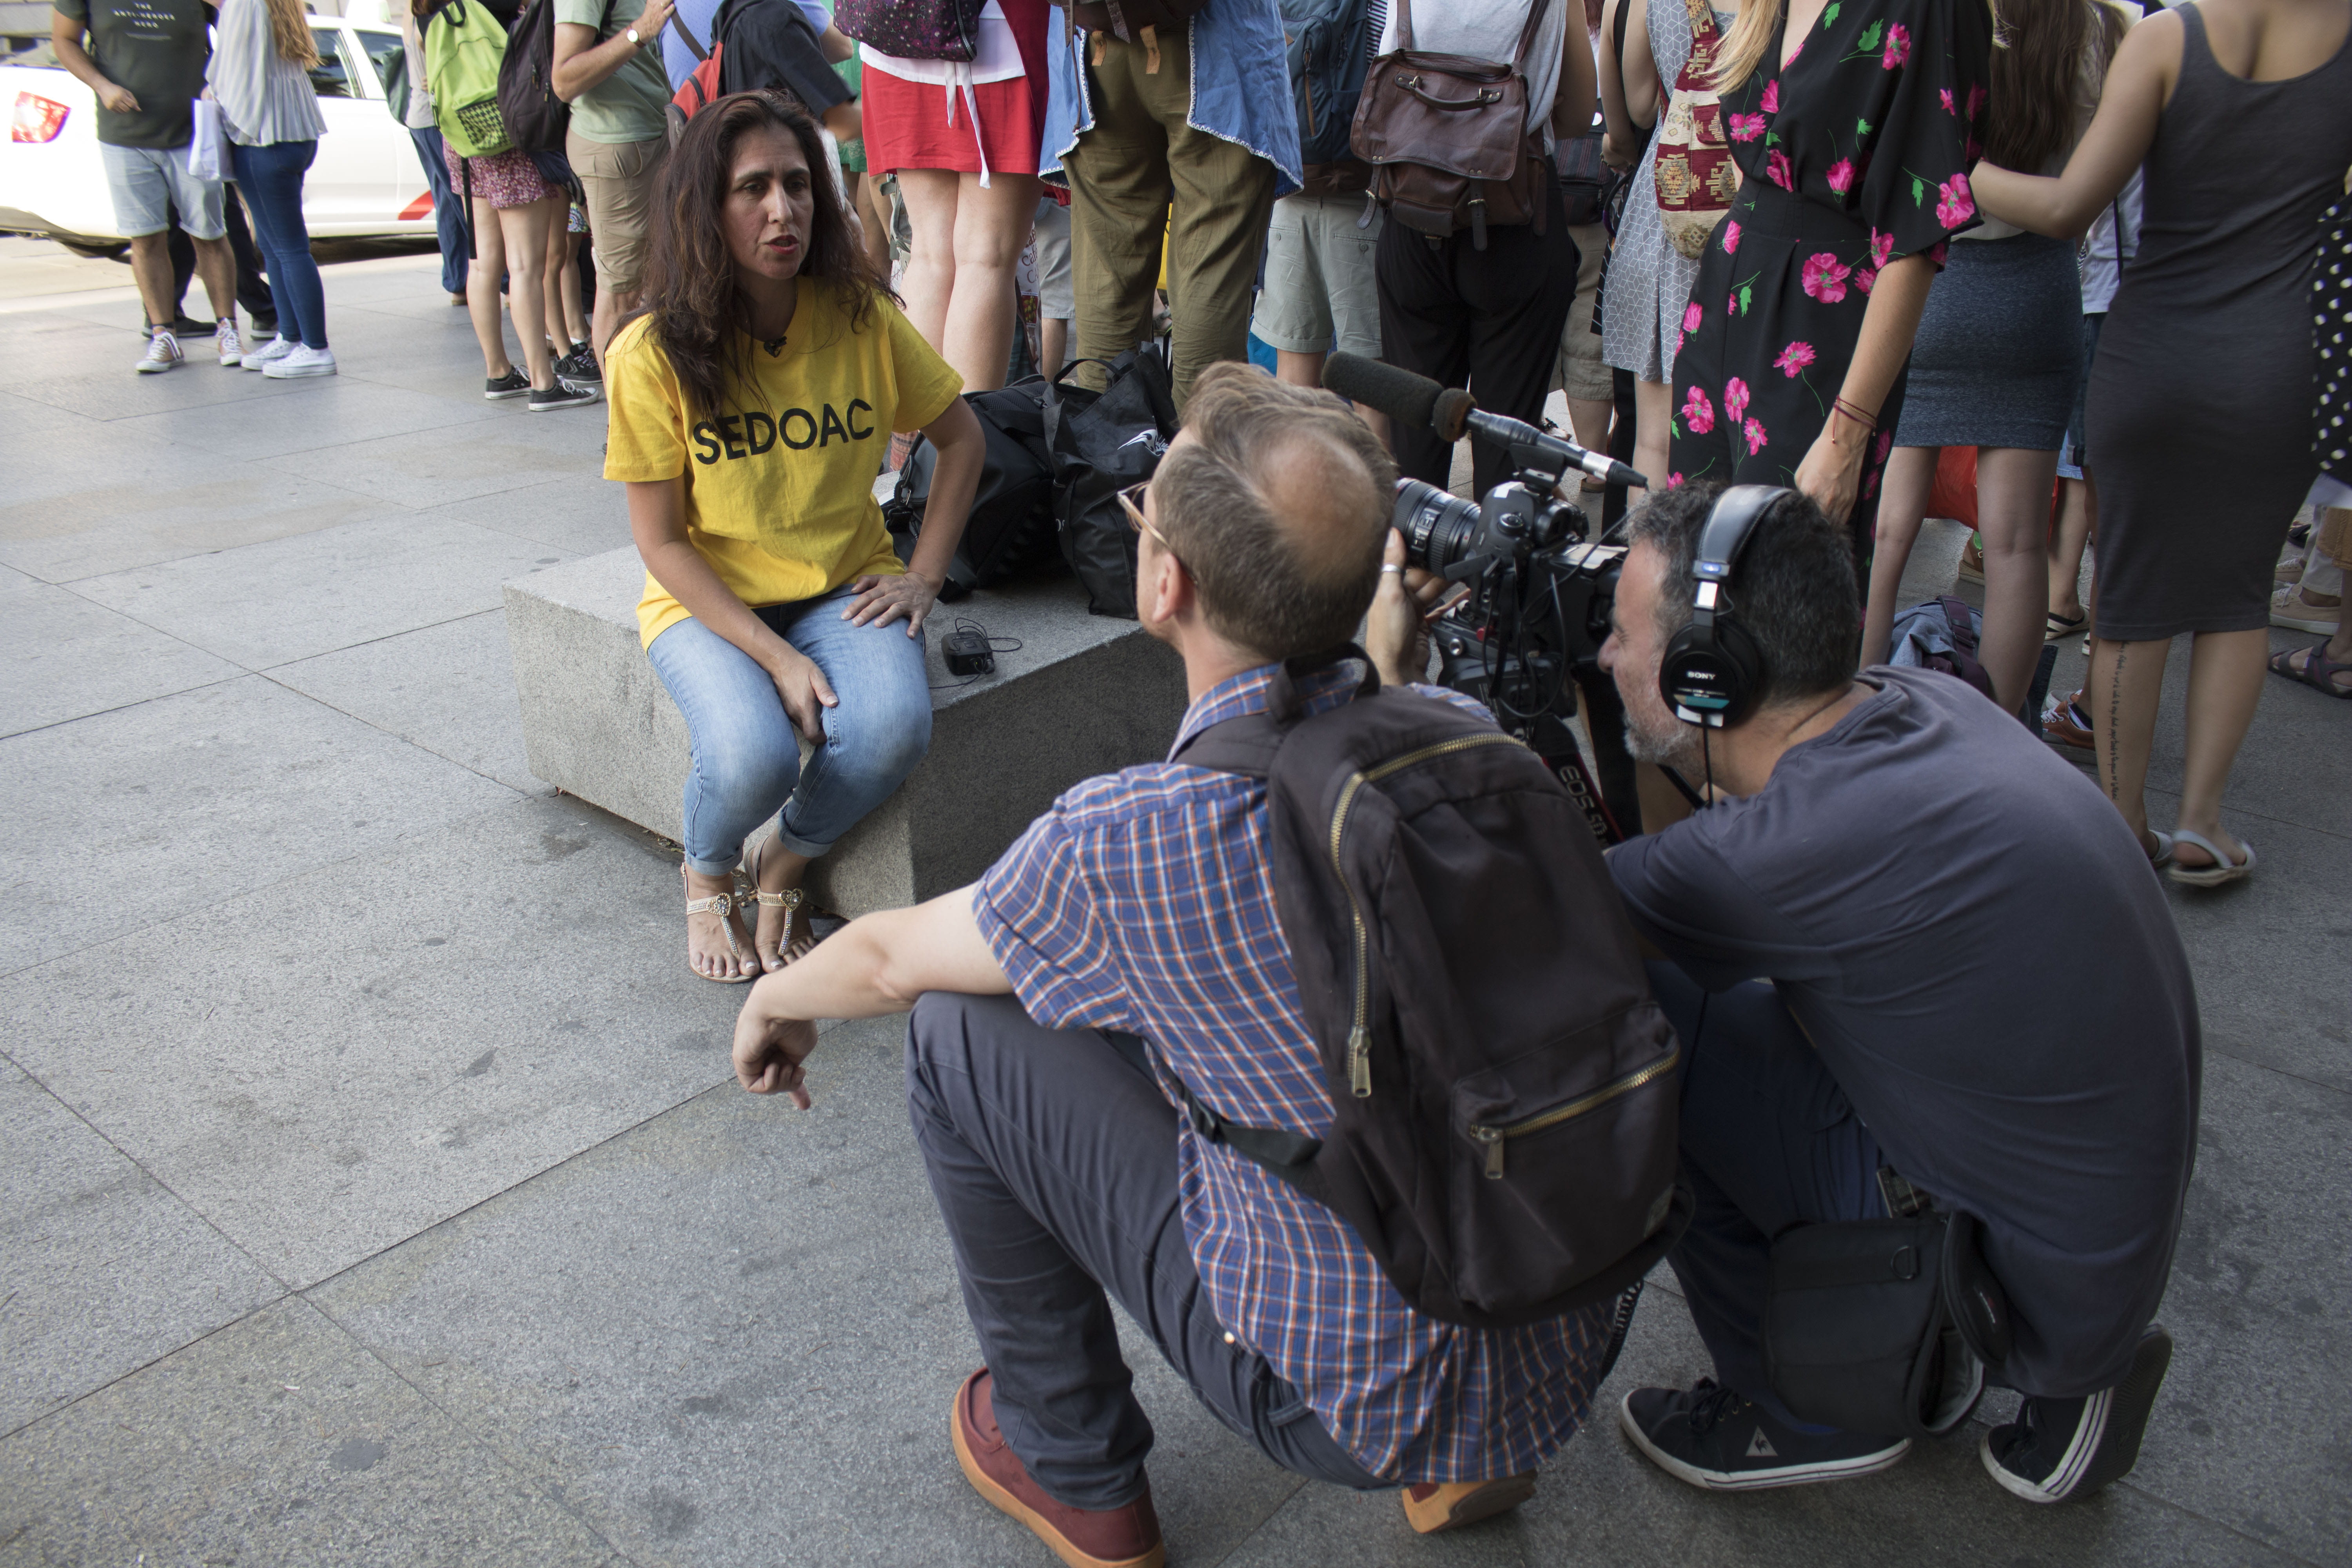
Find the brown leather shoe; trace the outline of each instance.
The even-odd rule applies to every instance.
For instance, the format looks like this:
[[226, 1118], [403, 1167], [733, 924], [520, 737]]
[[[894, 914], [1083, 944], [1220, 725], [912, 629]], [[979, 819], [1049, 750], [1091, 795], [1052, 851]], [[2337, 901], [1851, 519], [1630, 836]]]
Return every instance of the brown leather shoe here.
[[992, 1504], [1029, 1528], [1071, 1568], [1163, 1568], [1166, 1554], [1149, 1488], [1130, 1504], [1109, 1510], [1086, 1510], [1061, 1504], [1044, 1493], [1006, 1444], [993, 1415], [992, 1374], [984, 1368], [969, 1376], [957, 1391], [951, 1413], [951, 1438], [962, 1472], [975, 1489]]
[[1529, 1473], [1482, 1481], [1413, 1484], [1404, 1489], [1403, 1504], [1409, 1521], [1416, 1532], [1429, 1534], [1461, 1527], [1515, 1509], [1532, 1496], [1536, 1487], [1536, 1473]]

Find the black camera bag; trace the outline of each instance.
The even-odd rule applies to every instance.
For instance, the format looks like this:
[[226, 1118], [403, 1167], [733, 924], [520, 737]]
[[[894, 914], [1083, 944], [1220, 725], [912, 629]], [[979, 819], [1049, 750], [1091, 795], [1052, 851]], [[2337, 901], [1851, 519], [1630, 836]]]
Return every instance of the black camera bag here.
[[[1045, 381], [1031, 376], [1003, 388], [962, 394], [981, 425], [985, 442], [983, 465], [962, 536], [950, 565], [947, 597], [950, 602], [974, 588], [992, 586], [1055, 560], [1054, 472], [1045, 431]], [[938, 452], [929, 440], [919, 436], [901, 468], [898, 482], [882, 512], [901, 561], [909, 560], [925, 515]]]
[[1265, 780], [1276, 906], [1335, 1115], [1325, 1138], [1234, 1124], [1185, 1089], [1192, 1125], [1342, 1215], [1409, 1305], [1445, 1321], [1500, 1329], [1539, 1321], [1626, 1293], [1682, 1234], [1693, 1208], [1691, 1190], [1677, 1180], [1678, 1043], [1651, 994], [1633, 935], [1580, 807], [1528, 747], [1447, 701], [1381, 687], [1369, 667], [1356, 700], [1307, 719], [1293, 675], [1361, 653], [1350, 648], [1278, 669], [1268, 711], [1230, 719], [1193, 735], [1173, 761]]
[[1773, 1240], [1763, 1337], [1766, 1374], [1773, 1393], [1800, 1419], [1864, 1434], [1926, 1437], [1947, 1434], [1967, 1417], [1982, 1394], [1988, 1368], [1998, 1370], [2010, 1352], [2011, 1324], [2006, 1297], [1984, 1262], [1973, 1215], [1928, 1210], [1906, 1217], [1796, 1226]]

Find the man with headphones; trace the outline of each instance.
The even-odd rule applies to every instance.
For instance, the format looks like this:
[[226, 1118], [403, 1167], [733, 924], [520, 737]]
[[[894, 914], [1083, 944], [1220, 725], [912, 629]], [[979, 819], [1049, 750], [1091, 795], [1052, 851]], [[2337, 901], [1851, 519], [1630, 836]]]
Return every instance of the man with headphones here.
[[[2160, 886], [2136, 840], [2092, 784], [1964, 682], [1931, 670], [1857, 667], [1861, 615], [1846, 536], [1797, 491], [1752, 486], [1668, 489], [1635, 514], [1602, 661], [1623, 696], [1629, 750], [1705, 789], [1715, 805], [1609, 852], [1612, 877], [1636, 927], [1660, 954], [1651, 982], [1685, 1046], [1681, 1151], [1698, 1208], [1671, 1261], [1715, 1371], [1691, 1389], [1638, 1388], [1622, 1400], [1620, 1426], [1639, 1450], [1679, 1479], [1711, 1489], [1755, 1489], [1869, 1474], [1903, 1458], [1907, 1438], [1806, 1426], [1770, 1392], [1761, 1346], [1773, 1240], [1799, 1224], [1887, 1217], [1924, 1197], [1980, 1223], [1985, 1261], [2008, 1295], [2015, 1342], [1997, 1378], [2027, 1395], [2018, 1417], [1983, 1439], [1983, 1465], [2012, 1495], [2044, 1503], [2088, 1494], [2130, 1469], [2170, 1352], [2170, 1338], [2152, 1321], [2170, 1268], [2195, 1147], [2200, 1038], [2190, 974]], [[1373, 651], [1397, 620], [1375, 604]]]

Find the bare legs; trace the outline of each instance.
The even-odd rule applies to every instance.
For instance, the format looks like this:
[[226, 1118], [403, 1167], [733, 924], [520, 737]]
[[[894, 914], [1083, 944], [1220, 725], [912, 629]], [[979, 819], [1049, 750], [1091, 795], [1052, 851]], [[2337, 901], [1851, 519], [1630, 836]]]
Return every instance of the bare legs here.
[[1041, 372], [1047, 380], [1055, 379], [1067, 361], [1067, 348], [1071, 322], [1066, 319], [1045, 318], [1041, 322], [1040, 341], [1041, 348]]
[[[169, 330], [176, 319], [174, 279], [168, 250], [168, 231], [134, 237], [131, 242], [132, 272], [148, 321], [156, 331]], [[215, 321], [235, 319], [235, 253], [224, 237], [207, 240], [191, 237], [197, 268]]]
[[[1276, 379], [1287, 384], [1318, 388], [1328, 354], [1323, 353], [1298, 353], [1276, 349]], [[1385, 446], [1390, 441], [1391, 433], [1389, 416], [1378, 409], [1359, 403], [1350, 405]]]
[[[2221, 846], [2234, 860], [2242, 858], [2243, 846], [2221, 826], [2221, 802], [2230, 771], [2259, 700], [2269, 650], [2267, 630], [2200, 634], [2193, 639], [2186, 717], [2186, 758], [2179, 824]], [[2089, 682], [2082, 700], [2094, 722], [2100, 783], [2147, 849], [2155, 847], [2147, 829], [2145, 789], [2168, 643], [2162, 641], [2118, 642], [2095, 639]], [[2210, 867], [2212, 859], [2191, 845], [2176, 848], [2176, 860], [2192, 870]]]
[[[1997, 703], [2012, 713], [2022, 708], [2042, 647], [2049, 592], [2048, 509], [2057, 454], [2014, 448], [1979, 447], [1978, 461], [1978, 531], [1982, 539], [1987, 588], [1978, 657], [1992, 681]], [[1885, 471], [1866, 614], [1863, 659], [1865, 665], [1882, 663], [1887, 658], [1901, 579], [1925, 512], [1940, 447], [1898, 447], [1890, 456]]]
[[1002, 387], [1010, 357], [1014, 324], [1013, 269], [1029, 236], [1041, 185], [1035, 175], [996, 173], [984, 189], [977, 174], [935, 170], [898, 170], [898, 188], [906, 204], [914, 242], [901, 288], [909, 321], [962, 377], [966, 391]]
[[544, 285], [550, 228], [562, 210], [562, 198], [554, 197], [520, 207], [498, 209], [478, 195], [473, 201], [477, 253], [468, 274], [467, 304], [489, 378], [499, 378], [514, 368], [505, 350], [500, 315], [499, 281], [502, 273], [507, 277], [516, 329], [532, 388], [544, 391], [554, 385], [552, 361], [545, 333], [548, 313]]
[[568, 230], [568, 202], [559, 208], [557, 220], [551, 225], [546, 277], [546, 324], [557, 359], [571, 353], [572, 344], [590, 342], [591, 328], [581, 302], [582, 289], [576, 263], [578, 237]]

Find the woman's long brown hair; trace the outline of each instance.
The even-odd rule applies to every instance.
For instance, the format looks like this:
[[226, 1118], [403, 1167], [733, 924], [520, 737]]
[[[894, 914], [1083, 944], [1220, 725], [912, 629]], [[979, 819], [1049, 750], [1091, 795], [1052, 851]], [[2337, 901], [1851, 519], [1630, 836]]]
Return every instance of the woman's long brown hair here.
[[746, 133], [772, 127], [794, 137], [810, 169], [814, 214], [799, 278], [822, 279], [838, 289], [843, 311], [853, 331], [866, 327], [877, 299], [889, 292], [870, 270], [828, 169], [816, 121], [795, 100], [780, 91], [763, 89], [724, 96], [694, 116], [664, 165], [655, 200], [645, 313], [652, 317], [648, 331], [667, 357], [696, 414], [714, 416], [725, 402], [730, 382], [751, 379], [746, 316], [722, 220], [737, 143]]
[[2003, 168], [2032, 174], [2072, 144], [2082, 127], [2075, 125], [2077, 83], [2088, 51], [2095, 51], [2094, 82], [2101, 78], [2125, 31], [2122, 17], [2103, 0], [1996, 0], [1986, 157]]

